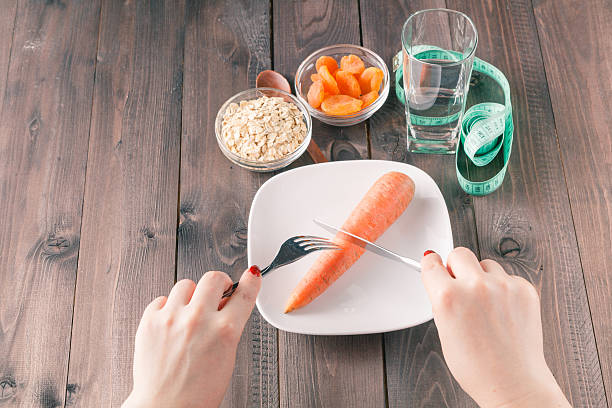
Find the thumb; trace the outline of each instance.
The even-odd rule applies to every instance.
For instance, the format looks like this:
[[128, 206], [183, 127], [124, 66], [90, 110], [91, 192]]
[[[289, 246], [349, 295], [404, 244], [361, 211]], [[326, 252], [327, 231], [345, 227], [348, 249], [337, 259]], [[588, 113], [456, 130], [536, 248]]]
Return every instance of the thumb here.
[[452, 278], [447, 269], [443, 264], [440, 256], [436, 253], [432, 251], [426, 251], [421, 261], [422, 271], [421, 276], [423, 283], [432, 303], [433, 301], [432, 297], [442, 288], [452, 282]]
[[240, 325], [240, 329], [242, 330], [250, 316], [260, 289], [262, 280], [260, 271], [258, 267], [254, 265], [244, 272], [235, 291], [229, 299], [221, 311], [221, 313], [228, 314], [236, 323]]

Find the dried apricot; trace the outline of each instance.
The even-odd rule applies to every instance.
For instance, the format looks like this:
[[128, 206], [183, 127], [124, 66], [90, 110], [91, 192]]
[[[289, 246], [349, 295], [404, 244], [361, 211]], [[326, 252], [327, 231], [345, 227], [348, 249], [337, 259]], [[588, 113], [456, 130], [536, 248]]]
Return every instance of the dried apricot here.
[[373, 67], [369, 67], [362, 72], [358, 79], [360, 84], [361, 90], [364, 94], [372, 91], [376, 91], [378, 92], [383, 80], [384, 76], [383, 72], [379, 68]]
[[347, 71], [355, 75], [360, 75], [365, 69], [365, 64], [358, 56], [351, 54], [352, 55], [345, 56], [341, 58], [341, 62], [340, 67], [341, 70]]
[[313, 83], [317, 81], [322, 80], [319, 74], [317, 73], [313, 74], [312, 74], [310, 78]]
[[353, 98], [347, 95], [329, 95], [324, 98], [321, 104], [321, 108], [325, 113], [335, 115], [346, 115], [351, 114], [357, 112], [361, 109], [363, 102], [359, 99]]
[[335, 75], [340, 94], [348, 95], [354, 98], [359, 98], [361, 92], [360, 88], [359, 83], [352, 73], [342, 70], [338, 70]]
[[329, 71], [333, 76], [338, 69], [338, 65], [335, 59], [331, 57], [327, 56], [322, 56], [317, 59], [316, 63], [316, 67], [317, 73], [323, 65], [327, 66]]
[[331, 95], [335, 95], [339, 94], [339, 89], [337, 83], [335, 79], [330, 72], [326, 65], [322, 65], [319, 71], [319, 75], [321, 78], [323, 85], [325, 89], [325, 92]]
[[312, 83], [310, 87], [307, 96], [308, 102], [314, 109], [319, 108], [325, 96], [323, 82], [319, 80]]
[[374, 102], [378, 97], [379, 96], [377, 91], [373, 89], [373, 91], [367, 93], [360, 96], [360, 99], [363, 103], [362, 109], [368, 106]]

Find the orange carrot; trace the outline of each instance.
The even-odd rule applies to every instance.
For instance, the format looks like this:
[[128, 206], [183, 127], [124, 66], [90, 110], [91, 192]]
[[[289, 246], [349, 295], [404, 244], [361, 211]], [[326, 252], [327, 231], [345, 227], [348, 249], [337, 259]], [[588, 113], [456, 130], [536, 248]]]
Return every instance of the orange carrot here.
[[[380, 177], [368, 191], [343, 224], [342, 229], [373, 242], [377, 240], [396, 220], [405, 210], [413, 198], [415, 188], [413, 180], [407, 175], [397, 172], [389, 172]], [[337, 251], [323, 251], [322, 253], [291, 294], [285, 308], [285, 314], [306, 305], [322, 293], [336, 280], [359, 259], [365, 250], [355, 245], [350, 245], [348, 241], [342, 234], [338, 234], [333, 240], [344, 248]]]

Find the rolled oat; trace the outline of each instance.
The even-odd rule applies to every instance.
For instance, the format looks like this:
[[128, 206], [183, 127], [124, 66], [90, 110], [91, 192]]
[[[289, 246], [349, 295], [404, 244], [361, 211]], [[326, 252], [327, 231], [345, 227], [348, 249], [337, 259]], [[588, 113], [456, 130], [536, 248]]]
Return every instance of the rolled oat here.
[[304, 140], [308, 131], [303, 118], [303, 114], [295, 104], [286, 101], [280, 97], [271, 97], [263, 96], [256, 99], [242, 101], [238, 104], [232, 102], [228, 107], [223, 117], [222, 128], [222, 139], [229, 150], [243, 158], [256, 161], [269, 161], [279, 159], [288, 155], [296, 150]]

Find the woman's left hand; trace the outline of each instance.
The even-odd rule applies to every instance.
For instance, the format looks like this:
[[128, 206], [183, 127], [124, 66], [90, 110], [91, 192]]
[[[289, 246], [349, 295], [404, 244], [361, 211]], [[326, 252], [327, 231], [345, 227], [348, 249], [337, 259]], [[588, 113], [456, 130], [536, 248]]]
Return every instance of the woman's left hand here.
[[145, 310], [136, 334], [133, 372], [134, 378], [133, 391], [123, 405], [124, 408], [137, 407], [216, 407], [221, 403], [230, 380], [234, 366], [236, 350], [241, 334], [253, 308], [261, 283], [261, 276], [257, 267], [252, 267], [242, 275], [239, 286], [231, 297], [222, 301], [222, 295], [233, 283], [227, 274], [215, 271], [204, 274], [197, 285], [192, 280], [182, 280], [175, 284], [168, 297], [158, 297]]

